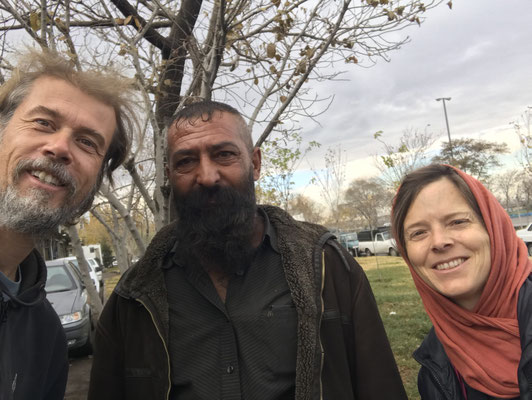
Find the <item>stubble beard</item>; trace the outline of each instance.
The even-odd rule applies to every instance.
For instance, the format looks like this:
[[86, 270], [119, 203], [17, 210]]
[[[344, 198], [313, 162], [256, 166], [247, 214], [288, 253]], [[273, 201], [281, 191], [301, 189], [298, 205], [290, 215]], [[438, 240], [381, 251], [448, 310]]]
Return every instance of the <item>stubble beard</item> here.
[[[76, 183], [66, 169], [65, 165], [46, 158], [42, 158], [35, 160], [24, 160], [18, 163], [13, 174], [13, 181], [5, 188], [0, 189], [0, 226], [5, 230], [30, 235], [34, 237], [47, 237], [57, 233], [58, 226], [73, 220], [78, 217], [81, 211], [87, 209], [92, 202], [97, 189], [93, 188], [89, 194], [80, 202], [76, 204], [74, 200], [77, 194]], [[61, 177], [61, 181], [66, 185], [68, 192], [63, 200], [63, 204], [57, 208], [48, 205], [54, 195], [47, 191], [36, 188], [29, 189], [25, 193], [21, 193], [17, 185], [20, 178], [29, 168], [43, 169]]]
[[205, 269], [214, 268], [219, 268], [228, 273], [233, 273], [246, 267], [250, 264], [256, 252], [251, 243], [255, 225], [256, 206], [253, 175], [253, 169], [249, 174], [243, 178], [237, 187], [225, 186], [199, 187], [186, 194], [181, 194], [174, 187], [174, 205], [178, 216], [177, 237], [179, 258], [189, 265]]

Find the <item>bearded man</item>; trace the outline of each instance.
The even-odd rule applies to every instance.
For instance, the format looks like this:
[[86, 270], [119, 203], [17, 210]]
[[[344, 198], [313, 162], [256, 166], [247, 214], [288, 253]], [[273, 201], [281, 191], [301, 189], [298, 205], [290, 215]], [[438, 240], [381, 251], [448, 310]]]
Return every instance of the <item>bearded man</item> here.
[[19, 400], [59, 400], [64, 398], [68, 368], [67, 347], [65, 335], [57, 315], [45, 297], [46, 266], [42, 258], [34, 248], [35, 240], [57, 232], [60, 224], [68, 223], [88, 210], [104, 175], [110, 178], [113, 170], [124, 161], [130, 141], [127, 129], [133, 121], [125, 114], [128, 107], [126, 82], [113, 76], [75, 70], [73, 64], [53, 53], [34, 53], [27, 54], [13, 75], [0, 89], [0, 399]]
[[120, 281], [102, 313], [95, 337], [95, 351], [89, 394], [89, 400], [116, 399], [177, 399], [182, 400], [245, 399], [262, 400], [291, 399], [302, 400], [407, 399], [369, 284], [361, 268], [324, 227], [296, 221], [278, 207], [255, 205], [254, 182], [260, 177], [261, 151], [252, 145], [251, 134], [239, 111], [223, 103], [204, 101], [186, 107], [178, 112], [168, 131], [168, 176], [174, 195], [177, 221], [157, 233], [144, 256]]

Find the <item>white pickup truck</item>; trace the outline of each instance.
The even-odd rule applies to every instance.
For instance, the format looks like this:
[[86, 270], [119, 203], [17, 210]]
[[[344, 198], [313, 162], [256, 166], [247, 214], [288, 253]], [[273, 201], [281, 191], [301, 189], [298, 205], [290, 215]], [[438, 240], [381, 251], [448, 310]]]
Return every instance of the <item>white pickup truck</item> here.
[[527, 246], [528, 250], [528, 255], [532, 257], [532, 223], [530, 223], [526, 228], [519, 230], [516, 231], [518, 237], [520, 238], [524, 241]]
[[[395, 240], [391, 236], [389, 232], [373, 232], [373, 235], [372, 235], [371, 231], [363, 231], [358, 233], [359, 245], [359, 253], [368, 256], [375, 254], [387, 254], [391, 256], [399, 256]], [[373, 240], [371, 240], [372, 236], [373, 236]]]

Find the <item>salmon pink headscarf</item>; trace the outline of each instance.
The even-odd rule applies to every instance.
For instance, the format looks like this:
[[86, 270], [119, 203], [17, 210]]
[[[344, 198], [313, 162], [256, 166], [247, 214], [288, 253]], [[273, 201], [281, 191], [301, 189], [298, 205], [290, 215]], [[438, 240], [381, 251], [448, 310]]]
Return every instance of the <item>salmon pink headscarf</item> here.
[[519, 396], [517, 369], [521, 355], [520, 338], [517, 317], [517, 305], [519, 290], [532, 270], [532, 264], [529, 260], [526, 246], [516, 235], [511, 219], [496, 199], [479, 181], [457, 169], [453, 168], [470, 188], [478, 204], [490, 239], [491, 253], [491, 268], [489, 276], [478, 303], [472, 311], [466, 310], [428, 286], [417, 274], [408, 260], [405, 249], [399, 248], [409, 267], [417, 289], [435, 329], [436, 334], [451, 362], [469, 386], [487, 395], [502, 398], [513, 398]]

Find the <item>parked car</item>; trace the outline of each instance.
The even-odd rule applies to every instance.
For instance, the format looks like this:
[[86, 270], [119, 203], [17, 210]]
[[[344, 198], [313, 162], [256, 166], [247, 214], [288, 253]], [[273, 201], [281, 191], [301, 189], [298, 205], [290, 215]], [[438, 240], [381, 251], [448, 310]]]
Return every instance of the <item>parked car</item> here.
[[343, 233], [338, 235], [338, 239], [339, 243], [343, 245], [354, 257], [358, 256], [359, 242], [356, 232], [352, 232], [348, 233]]
[[[103, 277], [100, 281], [95, 265], [98, 263], [93, 259], [89, 258], [87, 261], [89, 265], [89, 275], [95, 286], [98, 293], [99, 298], [103, 303], [103, 296], [104, 292], [103, 287]], [[57, 259], [55, 261], [61, 261], [65, 263], [71, 263], [77, 270], [81, 275], [81, 271], [76, 257], [70, 256], [72, 257], [68, 257]]]
[[531, 222], [528, 226], [523, 229], [517, 230], [516, 232], [517, 236], [523, 240], [527, 246], [528, 250], [528, 255], [532, 257], [532, 224]]
[[386, 230], [367, 230], [365, 231], [358, 232], [359, 248], [359, 253], [367, 256], [385, 253], [391, 256], [398, 256], [399, 254], [395, 240], [391, 236], [390, 232]]
[[99, 263], [97, 259], [93, 258], [88, 258], [86, 259], [91, 268], [95, 273], [99, 283], [101, 290], [103, 287], [103, 272], [102, 274], [103, 269], [101, 265]]
[[91, 334], [93, 326], [86, 288], [82, 283], [81, 276], [75, 267], [69, 262], [65, 262], [64, 259], [54, 260], [46, 261], [47, 271], [47, 278], [45, 289], [47, 293], [47, 297], [59, 317], [67, 338], [68, 350], [82, 354], [92, 354], [92, 348]]

